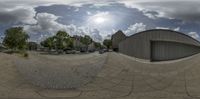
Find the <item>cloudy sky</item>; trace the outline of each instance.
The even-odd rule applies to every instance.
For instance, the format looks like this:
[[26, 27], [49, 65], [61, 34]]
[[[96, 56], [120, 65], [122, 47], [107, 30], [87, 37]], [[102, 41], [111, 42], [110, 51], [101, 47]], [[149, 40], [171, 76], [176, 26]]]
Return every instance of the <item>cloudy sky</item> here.
[[18, 26], [22, 26], [26, 32], [31, 36], [30, 40], [33, 41], [39, 42], [44, 39], [55, 34], [59, 30], [63, 30], [67, 31], [71, 35], [89, 35], [96, 41], [101, 41], [106, 38], [108, 38], [114, 33], [119, 30], [122, 30], [128, 36], [141, 31], [152, 29], [170, 29], [175, 31], [179, 31], [191, 36], [196, 39], [200, 40], [199, 34], [200, 28], [200, 0], [137, 0], [0, 0], [0, 42], [4, 36], [4, 31], [8, 28]]

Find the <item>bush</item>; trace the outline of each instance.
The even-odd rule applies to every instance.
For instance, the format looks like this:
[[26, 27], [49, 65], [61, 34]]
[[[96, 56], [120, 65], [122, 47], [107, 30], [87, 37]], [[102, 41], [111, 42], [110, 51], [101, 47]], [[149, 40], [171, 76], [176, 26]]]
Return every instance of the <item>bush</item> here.
[[19, 54], [23, 57], [27, 58], [29, 55], [26, 51], [23, 50], [19, 51], [18, 55]]
[[23, 56], [23, 57], [27, 57], [26, 58], [30, 55], [28, 53], [24, 53]]

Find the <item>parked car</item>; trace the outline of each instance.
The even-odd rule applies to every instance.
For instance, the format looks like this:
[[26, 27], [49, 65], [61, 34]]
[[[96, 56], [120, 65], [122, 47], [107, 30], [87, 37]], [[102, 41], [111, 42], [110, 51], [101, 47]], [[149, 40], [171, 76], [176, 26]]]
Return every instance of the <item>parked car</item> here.
[[76, 50], [69, 50], [64, 53], [68, 54], [76, 54]]
[[65, 48], [64, 51], [66, 54], [75, 54], [76, 52], [77, 51], [71, 48]]
[[99, 50], [99, 54], [103, 54], [104, 52], [104, 50]]
[[85, 48], [80, 48], [80, 52], [85, 53], [83, 52], [87, 52], [87, 49]]
[[109, 49], [103, 49], [104, 52], [109, 52]]
[[95, 52], [95, 49], [91, 49], [93, 50], [89, 50], [89, 52]]

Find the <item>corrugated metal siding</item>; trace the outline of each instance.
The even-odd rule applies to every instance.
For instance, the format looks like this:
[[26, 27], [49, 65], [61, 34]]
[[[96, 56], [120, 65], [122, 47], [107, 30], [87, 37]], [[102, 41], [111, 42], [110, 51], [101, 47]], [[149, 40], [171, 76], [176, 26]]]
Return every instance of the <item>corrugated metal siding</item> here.
[[175, 42], [159, 41], [152, 41], [151, 44], [151, 60], [153, 61], [157, 61], [170, 60], [177, 59], [189, 56], [196, 54], [200, 52], [200, 48], [196, 46], [180, 43]]
[[190, 37], [180, 33], [171, 31], [163, 30], [150, 30], [152, 31], [147, 31], [139, 33], [138, 33], [127, 38], [121, 42], [119, 44], [119, 52], [123, 53], [124, 54], [138, 58], [150, 60], [151, 57], [150, 52], [151, 54], [150, 45], [150, 41], [152, 40], [157, 41], [155, 40], [162, 41], [171, 41], [183, 43], [188, 44], [199, 46], [200, 46], [200, 44], [199, 42], [195, 40]]

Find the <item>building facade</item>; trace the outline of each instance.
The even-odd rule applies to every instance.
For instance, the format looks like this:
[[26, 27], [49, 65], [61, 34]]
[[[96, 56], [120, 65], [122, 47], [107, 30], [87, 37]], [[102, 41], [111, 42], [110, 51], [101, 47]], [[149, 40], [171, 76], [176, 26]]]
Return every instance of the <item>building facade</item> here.
[[35, 51], [39, 49], [40, 47], [40, 45], [35, 42], [28, 42], [28, 50], [32, 50]]
[[93, 41], [88, 47], [88, 51], [93, 52], [96, 50], [94, 43]]
[[112, 35], [111, 39], [112, 41], [112, 47], [114, 51], [118, 51], [119, 49], [119, 43], [124, 40], [126, 39], [126, 35], [120, 30], [119, 31]]
[[142, 59], [153, 61], [159, 61], [172, 60], [190, 56], [196, 54], [200, 52], [200, 45], [199, 41], [196, 40], [189, 36], [185, 34], [169, 30], [155, 29], [157, 30], [150, 30], [137, 33], [127, 38], [119, 43], [119, 52], [127, 55]]
[[73, 41], [73, 46], [75, 50], [79, 51], [87, 47], [85, 45], [81, 43], [81, 36], [78, 36], [76, 35], [71, 38], [75, 39]]
[[5, 50], [6, 48], [1, 42], [0, 45], [0, 52]]

